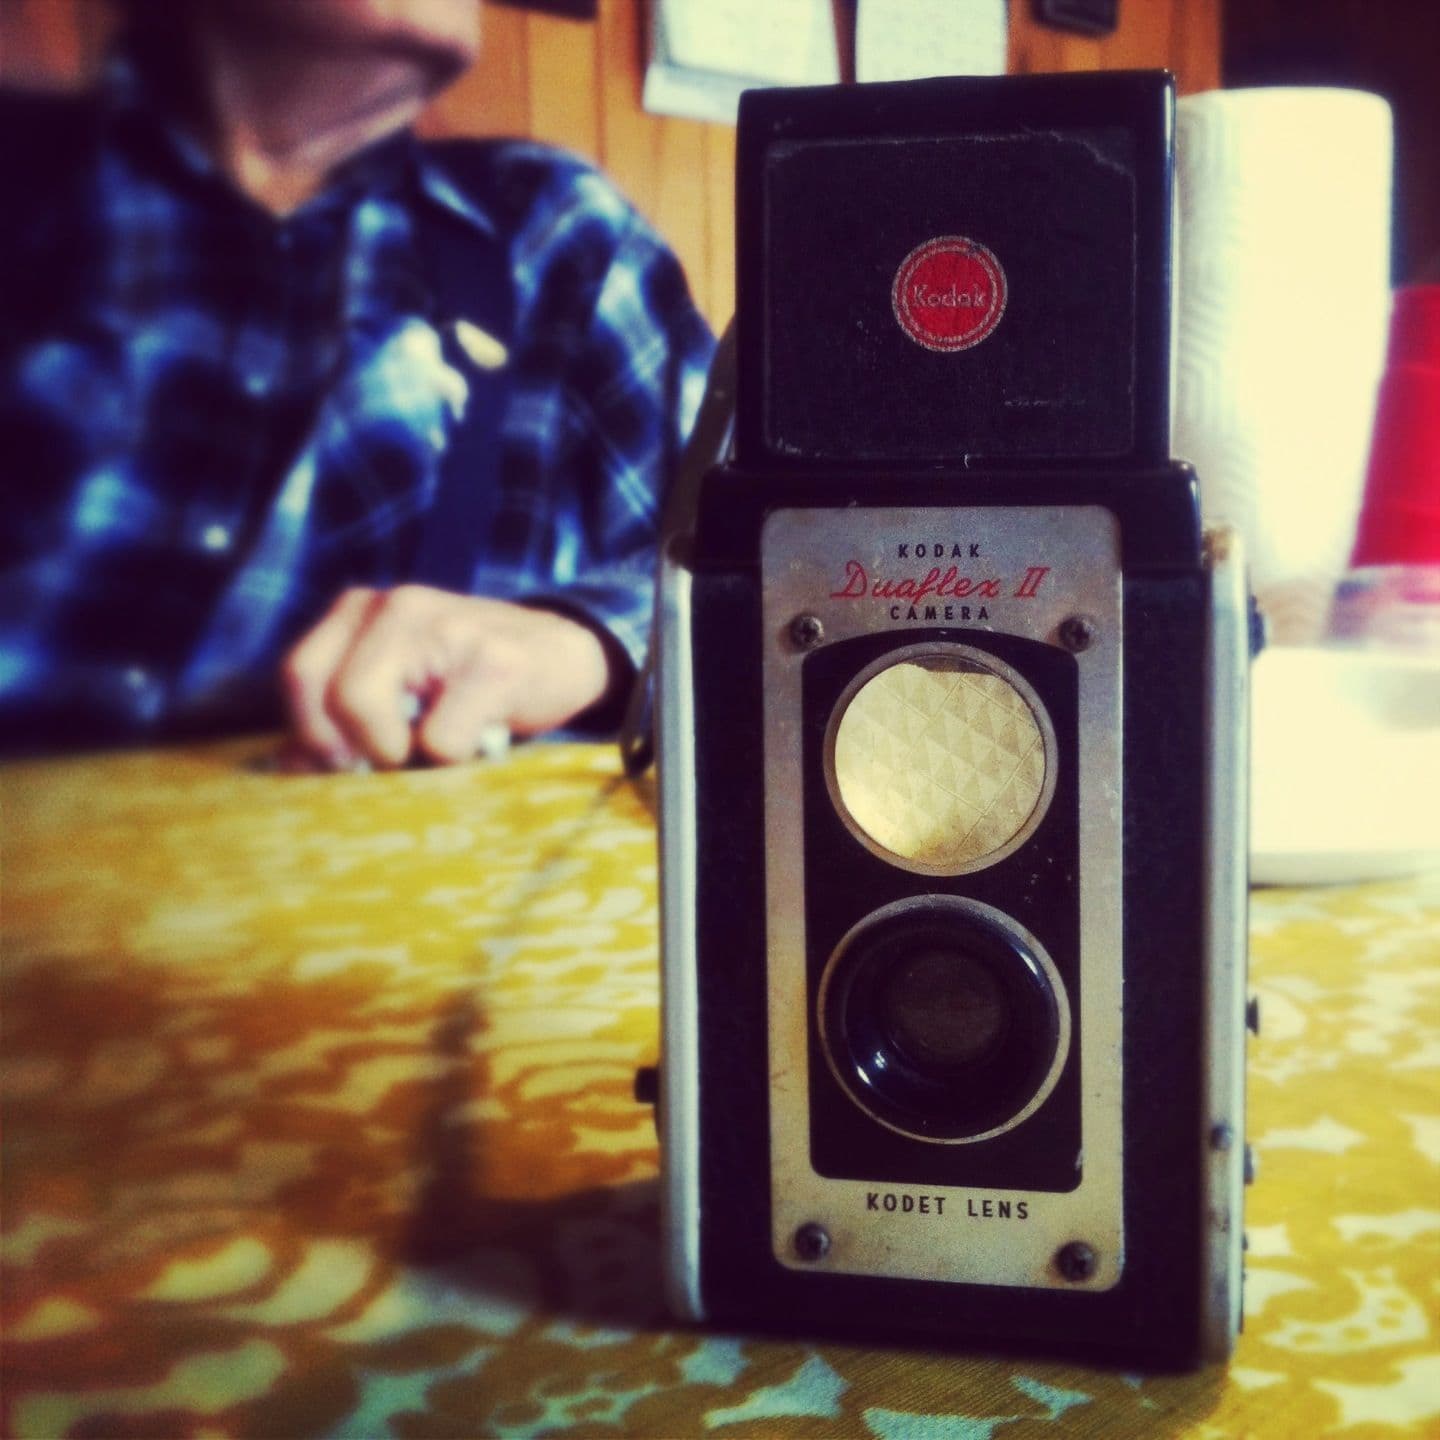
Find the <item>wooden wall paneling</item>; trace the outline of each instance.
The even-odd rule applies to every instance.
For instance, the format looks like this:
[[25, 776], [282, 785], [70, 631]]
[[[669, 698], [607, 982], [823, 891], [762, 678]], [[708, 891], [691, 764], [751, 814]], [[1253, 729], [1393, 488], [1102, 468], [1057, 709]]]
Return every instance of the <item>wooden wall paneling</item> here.
[[660, 183], [655, 161], [661, 117], [652, 117], [642, 110], [640, 98], [642, 17], [640, 5], [626, 0], [619, 3], [601, 3], [596, 25], [600, 79], [600, 142], [602, 163], [610, 176], [647, 217], [655, 219]]
[[1118, 28], [1109, 36], [1093, 38], [1062, 31], [1037, 23], [1028, 0], [1011, 0], [1009, 69], [1016, 74], [1082, 70], [1168, 68], [1174, 72], [1181, 94], [1219, 86], [1220, 0], [1132, 0], [1120, 6]]
[[597, 31], [595, 25], [542, 14], [527, 16], [527, 55], [530, 131], [534, 137], [576, 153], [597, 164], [600, 160], [600, 94]]
[[1118, 27], [1111, 35], [1095, 38], [1056, 29], [1036, 21], [1029, 0], [1011, 0], [1009, 69], [1014, 73], [1041, 73], [1063, 71], [1153, 67], [1169, 65], [1172, 0], [1132, 0], [1119, 6]]
[[1221, 84], [1221, 0], [1174, 0], [1170, 49], [1172, 66], [1182, 94], [1219, 88]]
[[601, 0], [597, 22], [601, 84], [601, 163], [611, 178], [672, 246], [683, 265], [699, 309], [710, 316], [710, 243], [704, 157], [704, 126], [697, 122], [650, 115], [642, 109], [644, 7], [632, 0]]
[[[1094, 68], [1099, 52], [1099, 41], [1073, 36], [1038, 23], [1032, 14], [1032, 0], [1009, 0], [1009, 38], [1007, 67], [1010, 73], [1021, 74], [1050, 73], [1076, 68]], [[1089, 59], [1089, 66], [1067, 63], [1077, 45], [1082, 56]]]
[[84, 32], [79, 0], [0, 0], [0, 83], [26, 87], [79, 88], [90, 75], [90, 52]]
[[478, 63], [435, 99], [417, 125], [417, 132], [428, 138], [459, 135], [529, 136], [531, 132], [528, 16], [521, 10], [488, 4], [484, 9], [482, 49]]
[[708, 317], [713, 315], [712, 282], [712, 232], [706, 162], [706, 126], [700, 122], [666, 117], [657, 126], [656, 158], [659, 182], [656, 209], [651, 217], [658, 231], [670, 242], [685, 269], [697, 305]]
[[1119, 22], [1115, 31], [1099, 41], [1099, 54], [1095, 69], [1140, 69], [1173, 68], [1171, 45], [1174, 11], [1184, 0], [1131, 0], [1119, 6]]
[[709, 125], [705, 133], [706, 224], [709, 254], [709, 290], [707, 316], [718, 335], [728, 323], [735, 310], [735, 225], [734, 220], [736, 145], [736, 130], [731, 126]]

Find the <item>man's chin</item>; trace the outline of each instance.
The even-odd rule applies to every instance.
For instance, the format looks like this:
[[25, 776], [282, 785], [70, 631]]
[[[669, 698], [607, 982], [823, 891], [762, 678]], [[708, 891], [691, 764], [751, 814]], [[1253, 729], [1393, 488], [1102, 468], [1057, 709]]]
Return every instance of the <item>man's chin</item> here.
[[278, 39], [337, 52], [367, 50], [399, 56], [422, 63], [437, 88], [455, 78], [479, 56], [482, 11], [479, 0], [358, 0], [242, 0], [225, 0], [237, 19]]

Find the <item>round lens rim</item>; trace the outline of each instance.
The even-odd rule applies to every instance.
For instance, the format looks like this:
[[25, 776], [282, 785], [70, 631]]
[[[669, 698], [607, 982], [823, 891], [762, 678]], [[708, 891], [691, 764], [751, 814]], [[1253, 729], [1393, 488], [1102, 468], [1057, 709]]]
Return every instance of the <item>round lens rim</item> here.
[[[816, 1001], [817, 1031], [830, 1073], [852, 1102], [877, 1123], [908, 1138], [949, 1145], [976, 1143], [1006, 1133], [1033, 1115], [1055, 1089], [1069, 1054], [1073, 1026], [1066, 988], [1051, 958], [1031, 932], [991, 906], [958, 896], [913, 896], [873, 912], [841, 938], [822, 973]], [[1008, 1045], [985, 1063], [960, 1063], [947, 1075], [935, 1066], [928, 1075], [880, 1037], [875, 1000], [887, 957], [937, 933], [949, 935], [952, 947], [957, 926], [966, 948], [975, 952], [999, 983], [1011, 1007], [1010, 1036], [1028, 1031], [1028, 1042], [1016, 1049]], [[1017, 1015], [1016, 1005], [1025, 1007], [1030, 1019]]]

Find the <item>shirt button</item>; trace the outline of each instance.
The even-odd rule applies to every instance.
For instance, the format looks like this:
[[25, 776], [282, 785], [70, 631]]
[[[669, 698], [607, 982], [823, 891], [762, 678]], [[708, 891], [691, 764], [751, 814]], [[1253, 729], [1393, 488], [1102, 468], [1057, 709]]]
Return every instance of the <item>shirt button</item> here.
[[148, 670], [139, 666], [131, 666], [124, 671], [123, 682], [129, 696], [129, 708], [134, 719], [144, 724], [151, 724], [158, 719], [163, 709], [164, 699], [161, 688]]
[[251, 396], [257, 398], [263, 397], [270, 388], [268, 379], [264, 374], [258, 371], [251, 371], [246, 374], [243, 381], [246, 392]]
[[222, 524], [215, 523], [207, 526], [201, 536], [201, 544], [206, 551], [213, 553], [224, 553], [230, 549], [232, 542], [232, 536], [230, 530]]

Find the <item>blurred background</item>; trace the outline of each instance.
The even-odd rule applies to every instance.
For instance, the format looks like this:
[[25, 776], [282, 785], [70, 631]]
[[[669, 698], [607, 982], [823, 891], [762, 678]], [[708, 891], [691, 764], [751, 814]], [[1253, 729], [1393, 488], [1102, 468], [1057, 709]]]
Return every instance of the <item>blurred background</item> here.
[[[701, 309], [718, 328], [733, 311], [732, 235], [734, 127], [647, 113], [641, 102], [652, 12], [649, 0], [605, 0], [524, 6], [489, 2], [482, 62], [436, 103], [423, 126], [427, 134], [523, 134], [568, 147], [600, 163], [656, 225], [683, 258]], [[1373, 90], [1389, 98], [1395, 117], [1396, 176], [1393, 280], [1416, 281], [1440, 253], [1440, 89], [1433, 70], [1440, 51], [1440, 6], [1416, 0], [1119, 0], [1111, 33], [1091, 36], [1049, 25], [1029, 0], [1014, 0], [1005, 19], [1006, 66], [1011, 73], [1138, 67], [1169, 67], [1183, 95], [1225, 86], [1328, 84]], [[0, 0], [0, 84], [81, 87], [96, 72], [115, 21], [107, 0]], [[851, 0], [835, 0], [840, 74], [854, 75], [855, 57]], [[796, 0], [768, 0], [776, 12]]]
[[[1207, 522], [1234, 525], [1246, 536], [1254, 583], [1278, 644], [1256, 674], [1256, 853], [1262, 878], [1335, 878], [1427, 862], [1440, 854], [1440, 90], [1440, 5], [1430, 0], [722, 0], [486, 0], [482, 60], [434, 103], [419, 127], [425, 136], [517, 134], [560, 145], [597, 162], [660, 230], [684, 263], [698, 306], [718, 331], [733, 313], [734, 100], [743, 86], [964, 73], [1013, 73], [1167, 67], [1179, 88], [1175, 454], [1196, 464]], [[117, 20], [108, 0], [0, 0], [0, 85], [83, 88], [98, 71]]]

